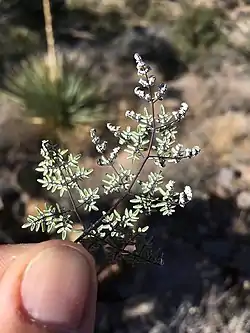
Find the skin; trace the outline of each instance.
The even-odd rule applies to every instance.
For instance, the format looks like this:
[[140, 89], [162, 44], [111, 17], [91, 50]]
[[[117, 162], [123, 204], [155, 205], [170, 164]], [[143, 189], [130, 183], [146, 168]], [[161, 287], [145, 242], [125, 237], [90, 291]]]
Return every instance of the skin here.
[[[55, 333], [60, 332], [85, 333], [89, 333], [93, 332], [94, 326], [97, 288], [95, 264], [90, 254], [80, 245], [75, 244], [71, 242], [58, 240], [53, 240], [35, 244], [7, 245], [0, 245], [0, 325], [2, 333]], [[66, 254], [72, 252], [72, 249], [76, 251], [78, 257], [83, 256], [86, 263], [85, 271], [86, 279], [90, 281], [87, 294], [81, 293], [86, 298], [84, 301], [84, 309], [80, 326], [72, 328], [64, 328], [68, 325], [59, 326], [52, 323], [45, 323], [36, 318], [34, 319], [25, 308], [22, 293], [34, 292], [34, 285], [29, 291], [29, 284], [23, 284], [24, 274], [29, 266], [31, 261], [41, 253], [44, 249], [48, 249], [47, 253], [57, 250], [61, 251], [61, 262]], [[50, 286], [51, 294], [54, 298], [53, 303], [60, 302], [59, 297], [57, 289], [54, 296], [53, 289], [55, 287], [51, 282]], [[46, 268], [53, 274], [56, 264], [49, 260]], [[39, 286], [38, 282], [35, 288]]]

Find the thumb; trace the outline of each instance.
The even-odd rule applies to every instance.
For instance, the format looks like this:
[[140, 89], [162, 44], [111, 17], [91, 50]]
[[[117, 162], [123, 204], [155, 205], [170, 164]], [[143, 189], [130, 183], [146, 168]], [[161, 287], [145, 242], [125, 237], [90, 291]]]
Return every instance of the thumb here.
[[91, 257], [83, 247], [70, 242], [54, 240], [32, 245], [0, 245], [0, 321], [1, 333], [58, 333], [63, 332], [72, 333], [91, 333], [94, 327], [94, 323], [96, 299], [96, 274], [94, 264]]

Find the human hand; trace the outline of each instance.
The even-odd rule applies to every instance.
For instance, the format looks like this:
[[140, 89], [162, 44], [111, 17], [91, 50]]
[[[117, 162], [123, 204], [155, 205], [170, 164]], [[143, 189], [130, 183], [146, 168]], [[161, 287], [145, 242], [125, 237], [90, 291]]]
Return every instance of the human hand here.
[[1, 333], [57, 333], [61, 332], [70, 333], [93, 333], [96, 303], [97, 283], [95, 268], [93, 260], [90, 254], [81, 246], [67, 241], [55, 240], [35, 244], [7, 245], [0, 245], [0, 329]]

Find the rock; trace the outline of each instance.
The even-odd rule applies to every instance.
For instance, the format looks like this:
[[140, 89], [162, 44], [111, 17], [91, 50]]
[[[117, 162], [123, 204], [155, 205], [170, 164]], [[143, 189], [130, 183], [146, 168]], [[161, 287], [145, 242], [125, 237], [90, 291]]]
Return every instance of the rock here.
[[[29, 2], [29, 0], [20, 0], [22, 1], [17, 1], [15, 5], [16, 9], [21, 10], [19, 11], [23, 12], [32, 16], [33, 15], [39, 13], [43, 14], [42, 11], [42, 2], [37, 0], [32, 1], [32, 3]], [[50, 2], [51, 10], [54, 12], [58, 12], [63, 9], [65, 5], [65, 1], [63, 0], [51, 0]]]
[[249, 264], [250, 250], [250, 246], [244, 245], [241, 246], [241, 247], [234, 257], [233, 262], [234, 266], [240, 270], [245, 276], [245, 278], [250, 278], [250, 268]]
[[237, 205], [237, 206], [239, 209], [246, 210], [250, 209], [250, 191], [243, 191], [241, 192], [237, 195], [236, 201]]
[[35, 197], [40, 196], [47, 192], [45, 192], [45, 191], [37, 181], [41, 176], [41, 174], [36, 171], [35, 168], [36, 168], [38, 163], [25, 163], [19, 167], [16, 174], [17, 182], [22, 189], [24, 191]]
[[232, 250], [232, 244], [225, 240], [221, 240], [215, 241], [217, 240], [212, 240], [210, 241], [204, 241], [203, 244], [202, 242], [203, 250], [208, 256], [215, 257], [217, 262], [220, 261], [222, 262], [223, 260], [225, 261], [229, 259], [227, 258], [230, 258]]
[[233, 191], [233, 187], [232, 183], [234, 178], [234, 173], [232, 168], [223, 168], [221, 169], [220, 169], [218, 174], [216, 178], [216, 186], [217, 192], [221, 192], [220, 193], [224, 192], [229, 193], [231, 194]]
[[114, 61], [125, 62], [129, 62], [134, 61], [133, 56], [134, 53], [139, 53], [143, 58], [143, 60], [154, 64], [162, 75], [165, 80], [169, 81], [175, 78], [187, 69], [183, 62], [180, 59], [177, 52], [168, 39], [166, 35], [167, 27], [162, 25], [152, 25], [149, 27], [137, 26], [129, 28], [112, 42], [107, 51], [107, 57]]
[[0, 199], [1, 203], [0, 214], [0, 244], [13, 243], [28, 243], [39, 242], [50, 239], [47, 234], [40, 232], [32, 232], [28, 229], [22, 229], [21, 226], [24, 221], [25, 217], [25, 211], [26, 201], [25, 196], [18, 186], [14, 184], [13, 179], [9, 173], [9, 179], [6, 174], [5, 178], [0, 168]]

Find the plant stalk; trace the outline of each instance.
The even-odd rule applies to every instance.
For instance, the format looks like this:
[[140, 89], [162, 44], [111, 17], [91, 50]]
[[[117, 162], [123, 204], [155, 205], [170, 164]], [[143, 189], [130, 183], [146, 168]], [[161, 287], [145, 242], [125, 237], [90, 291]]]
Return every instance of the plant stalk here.
[[53, 31], [52, 17], [50, 4], [50, 0], [43, 0], [43, 9], [45, 24], [45, 28], [47, 47], [47, 62], [50, 78], [53, 81], [57, 79], [57, 78], [58, 72], [57, 74], [58, 67], [56, 54], [55, 47], [55, 41]]

